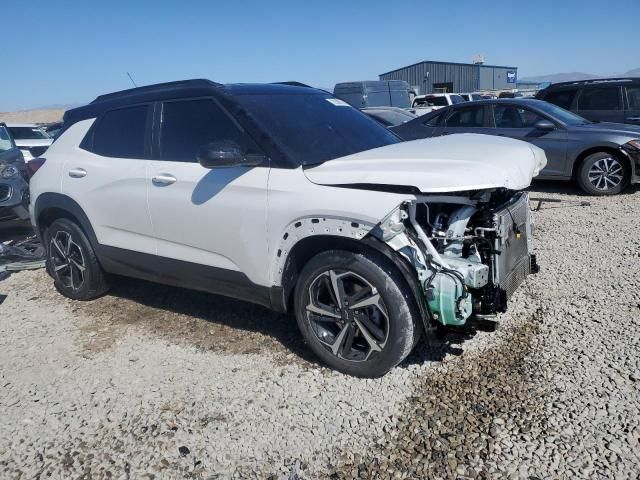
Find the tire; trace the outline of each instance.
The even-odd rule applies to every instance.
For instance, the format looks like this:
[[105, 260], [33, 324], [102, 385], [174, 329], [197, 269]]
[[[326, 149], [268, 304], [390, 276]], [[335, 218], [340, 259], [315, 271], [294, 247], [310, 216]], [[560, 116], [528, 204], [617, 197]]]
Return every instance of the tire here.
[[586, 157], [580, 166], [577, 175], [578, 183], [582, 190], [591, 195], [597, 195], [602, 196], [618, 194], [625, 188], [629, 181], [629, 169], [623, 159], [616, 155], [606, 152], [596, 152]]
[[89, 300], [99, 297], [108, 291], [109, 287], [106, 275], [100, 265], [93, 249], [86, 235], [78, 225], [69, 219], [62, 218], [54, 221], [47, 229], [44, 236], [47, 258], [46, 263], [47, 271], [54, 280], [54, 285], [59, 292], [66, 297], [75, 300]]
[[[358, 377], [374, 378], [382, 376], [407, 357], [417, 342], [422, 331], [419, 312], [410, 288], [392, 262], [376, 252], [355, 253], [341, 250], [331, 250], [316, 255], [304, 266], [298, 279], [294, 297], [296, 318], [301, 332], [307, 343], [316, 355], [331, 368], [346, 374]], [[336, 299], [336, 291], [344, 293], [339, 305]]]

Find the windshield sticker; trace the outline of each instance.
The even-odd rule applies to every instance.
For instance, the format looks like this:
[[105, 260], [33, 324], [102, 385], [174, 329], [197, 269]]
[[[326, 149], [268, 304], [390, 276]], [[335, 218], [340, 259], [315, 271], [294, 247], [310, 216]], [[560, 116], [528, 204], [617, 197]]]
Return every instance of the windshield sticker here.
[[339, 99], [335, 98], [327, 98], [326, 100], [330, 103], [336, 106], [350, 106], [349, 104]]

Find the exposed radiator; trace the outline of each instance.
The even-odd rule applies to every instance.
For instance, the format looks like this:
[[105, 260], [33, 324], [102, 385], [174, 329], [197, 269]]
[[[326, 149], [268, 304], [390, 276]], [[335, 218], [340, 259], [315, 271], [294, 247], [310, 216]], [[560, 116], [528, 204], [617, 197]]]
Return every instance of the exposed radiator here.
[[528, 194], [522, 192], [517, 200], [505, 206], [494, 214], [494, 223], [498, 232], [498, 238], [496, 248], [501, 254], [494, 256], [494, 282], [506, 291], [508, 299], [531, 271], [531, 263], [529, 253], [529, 241], [530, 229], [529, 220], [530, 210]]

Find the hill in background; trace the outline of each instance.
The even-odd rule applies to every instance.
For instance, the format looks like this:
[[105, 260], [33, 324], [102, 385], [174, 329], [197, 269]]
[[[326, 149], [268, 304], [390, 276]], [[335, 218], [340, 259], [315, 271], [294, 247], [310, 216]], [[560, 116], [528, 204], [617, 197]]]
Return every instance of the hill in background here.
[[640, 77], [640, 68], [635, 68], [624, 73], [620, 73], [608, 75], [600, 75], [578, 72], [549, 74], [531, 77], [522, 78], [521, 80], [541, 83], [542, 82], [548, 82], [555, 83], [572, 81], [587, 80], [612, 77]]

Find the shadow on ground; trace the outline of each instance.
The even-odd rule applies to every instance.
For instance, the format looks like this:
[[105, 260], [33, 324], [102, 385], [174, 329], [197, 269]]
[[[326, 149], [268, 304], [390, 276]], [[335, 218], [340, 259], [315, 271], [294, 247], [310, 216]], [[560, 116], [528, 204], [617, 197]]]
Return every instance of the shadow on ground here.
[[[190, 345], [203, 350], [237, 354], [275, 354], [276, 360], [289, 364], [293, 359], [309, 367], [321, 367], [313, 353], [305, 345], [293, 316], [276, 313], [260, 306], [226, 297], [122, 277], [115, 277], [112, 289], [107, 296], [87, 303], [73, 302], [73, 310], [91, 317], [95, 320], [88, 328], [94, 332], [86, 346], [88, 353], [100, 351], [110, 347], [122, 335], [129, 326], [137, 326], [144, 332], [161, 338], [169, 343]], [[403, 366], [441, 360], [448, 354], [458, 355], [462, 353], [461, 343], [474, 336], [479, 328], [472, 326], [463, 330], [437, 330], [427, 341], [423, 338], [408, 358], [403, 362]]]

